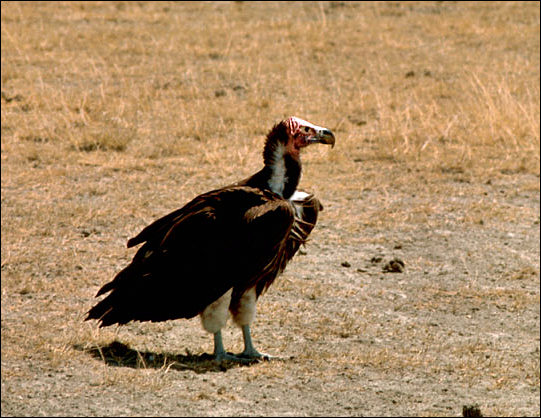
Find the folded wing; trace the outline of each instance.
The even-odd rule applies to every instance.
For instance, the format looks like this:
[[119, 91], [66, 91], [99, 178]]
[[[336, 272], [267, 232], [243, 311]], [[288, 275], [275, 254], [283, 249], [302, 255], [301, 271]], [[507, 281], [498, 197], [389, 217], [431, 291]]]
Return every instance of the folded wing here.
[[105, 298], [90, 310], [86, 319], [99, 319], [101, 326], [126, 323], [132, 320], [153, 321], [193, 317], [231, 288], [246, 289], [271, 276], [275, 277], [285, 267], [287, 242], [294, 223], [295, 213], [292, 204], [271, 192], [249, 187], [238, 186], [216, 190], [199, 196], [180, 209], [154, 222], [129, 241], [128, 246], [143, 244], [127, 267], [117, 274], [115, 278], [100, 289], [98, 296], [110, 292]]

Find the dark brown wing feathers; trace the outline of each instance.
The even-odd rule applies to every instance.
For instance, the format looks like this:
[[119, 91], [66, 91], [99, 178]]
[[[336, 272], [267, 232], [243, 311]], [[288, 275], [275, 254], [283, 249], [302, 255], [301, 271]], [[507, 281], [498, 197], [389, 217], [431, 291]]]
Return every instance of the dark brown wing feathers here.
[[143, 243], [130, 264], [111, 281], [101, 288], [98, 295], [110, 292], [105, 298], [90, 310], [86, 319], [97, 319], [101, 321], [100, 326], [125, 323], [131, 320], [152, 321], [193, 317], [231, 288], [244, 289], [258, 285], [258, 294], [269, 285], [259, 285], [262, 280], [272, 281], [283, 269], [288, 259], [286, 254], [287, 238], [294, 224], [295, 214], [292, 204], [272, 192], [249, 187], [237, 186], [217, 190], [199, 196], [182, 208], [154, 222], [129, 241], [128, 247]]

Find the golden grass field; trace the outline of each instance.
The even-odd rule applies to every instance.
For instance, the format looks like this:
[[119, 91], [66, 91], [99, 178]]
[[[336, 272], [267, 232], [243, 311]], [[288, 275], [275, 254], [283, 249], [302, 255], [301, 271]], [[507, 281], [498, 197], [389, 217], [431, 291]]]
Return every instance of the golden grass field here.
[[[1, 2], [1, 116], [2, 416], [219, 415], [283, 415], [460, 416], [464, 406], [477, 405], [484, 415], [540, 416], [539, 286], [540, 64], [540, 4], [533, 2]], [[246, 177], [259, 169], [264, 136], [275, 123], [292, 114], [334, 130], [337, 140], [336, 148], [314, 147], [304, 152], [302, 188], [316, 193], [325, 208], [305, 250], [260, 300], [252, 334], [259, 350], [292, 359], [245, 366], [217, 366], [203, 354], [212, 352], [212, 338], [203, 331], [197, 319], [100, 329], [82, 321], [98, 289], [130, 261], [135, 251], [126, 249], [126, 241], [155, 219], [178, 208], [198, 194]], [[241, 332], [230, 323], [223, 333], [227, 350], [242, 350]], [[395, 256], [406, 263], [403, 273], [383, 273], [382, 265]]]

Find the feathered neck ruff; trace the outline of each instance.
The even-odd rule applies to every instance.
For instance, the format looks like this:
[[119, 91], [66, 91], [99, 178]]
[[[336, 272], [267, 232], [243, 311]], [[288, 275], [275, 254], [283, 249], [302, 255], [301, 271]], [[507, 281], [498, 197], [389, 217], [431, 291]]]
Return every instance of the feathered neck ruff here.
[[287, 199], [294, 193], [299, 183], [302, 169], [300, 159], [298, 153], [291, 153], [292, 147], [288, 146], [289, 139], [286, 125], [282, 122], [274, 126], [267, 136], [263, 152], [263, 158], [265, 166], [263, 170], [265, 172], [267, 185], [272, 191], [279, 194]]

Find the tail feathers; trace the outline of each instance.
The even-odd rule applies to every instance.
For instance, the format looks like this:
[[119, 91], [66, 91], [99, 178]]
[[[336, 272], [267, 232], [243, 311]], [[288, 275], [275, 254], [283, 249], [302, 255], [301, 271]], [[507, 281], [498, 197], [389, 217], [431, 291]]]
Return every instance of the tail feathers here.
[[125, 324], [131, 320], [136, 319], [130, 310], [126, 300], [122, 300], [115, 292], [113, 292], [89, 310], [85, 321], [95, 319], [99, 321], [100, 328], [116, 324]]
[[99, 320], [99, 328], [117, 324], [122, 325], [134, 320], [145, 321], [154, 320], [142, 309], [131, 305], [133, 305], [127, 297], [120, 297], [117, 293], [113, 292], [91, 309], [89, 311], [84, 321], [94, 319]]
[[126, 267], [116, 275], [114, 279], [102, 286], [96, 295], [96, 297], [100, 296], [114, 289], [120, 288], [124, 284], [132, 277], [132, 280], [136, 279], [138, 275], [136, 270], [134, 267], [133, 263], [132, 263]]
[[[201, 280], [183, 279], [194, 277], [197, 273], [194, 268], [183, 269], [172, 265], [173, 261], [162, 258], [145, 257], [148, 251], [143, 246], [136, 254], [134, 261], [118, 274], [111, 282], [107, 283], [98, 291], [96, 296], [107, 295], [87, 312], [86, 320], [95, 319], [99, 321], [99, 326], [104, 327], [115, 324], [125, 324], [131, 321], [148, 321], [155, 322], [183, 318], [192, 318], [229, 289], [225, 287], [209, 288]], [[141, 256], [139, 251], [143, 251]]]
[[127, 244], [127, 248], [130, 248], [139, 244], [142, 242], [143, 242], [138, 235], [138, 236], [135, 237], [128, 240]]
[[96, 295], [96, 297], [100, 296], [113, 289], [114, 285], [114, 281], [111, 281], [106, 284], [100, 289]]
[[128, 286], [117, 287], [117, 283], [108, 283], [100, 290], [99, 295], [111, 290], [113, 291], [88, 311], [85, 321], [94, 319], [99, 321], [99, 328], [117, 324], [122, 325], [132, 321], [148, 321], [155, 322], [181, 318], [191, 318], [197, 315], [201, 310], [201, 303], [197, 298], [189, 297], [190, 293], [178, 293], [174, 288], [165, 291], [160, 287], [145, 287], [136, 281]]
[[111, 325], [118, 322], [118, 321], [114, 319], [113, 308], [108, 297], [102, 301], [89, 310], [85, 319], [87, 321], [92, 319], [96, 319], [100, 321], [100, 327]]
[[130, 278], [130, 265], [120, 272], [112, 281], [105, 284], [97, 293], [96, 297], [100, 296], [110, 291], [111, 293], [89, 310], [85, 320], [97, 319], [100, 323], [99, 327], [103, 327], [115, 324], [125, 324], [131, 320], [139, 319], [136, 311], [138, 305], [142, 305], [142, 301], [138, 299], [133, 287], [126, 287], [127, 279]]

